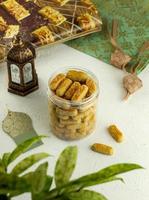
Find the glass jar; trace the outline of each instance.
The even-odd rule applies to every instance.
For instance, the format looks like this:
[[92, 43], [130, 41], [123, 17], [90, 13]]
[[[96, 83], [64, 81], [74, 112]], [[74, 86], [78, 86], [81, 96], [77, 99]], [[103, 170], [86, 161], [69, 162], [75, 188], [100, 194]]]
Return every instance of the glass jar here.
[[68, 69], [55, 73], [49, 80], [49, 84], [57, 74], [61, 73], [65, 74], [70, 70], [75, 70], [83, 72], [85, 72], [88, 76], [90, 78], [95, 81], [96, 87], [96, 92], [95, 92], [89, 97], [79, 102], [68, 100], [62, 98], [57, 96], [54, 92], [49, 89], [48, 92], [48, 103], [50, 120], [50, 124], [52, 132], [59, 138], [66, 140], [75, 140], [83, 138], [90, 134], [94, 131], [96, 122], [96, 118], [97, 102], [99, 94], [99, 84], [97, 79], [95, 75], [89, 71], [83, 69], [77, 68], [68, 68]]

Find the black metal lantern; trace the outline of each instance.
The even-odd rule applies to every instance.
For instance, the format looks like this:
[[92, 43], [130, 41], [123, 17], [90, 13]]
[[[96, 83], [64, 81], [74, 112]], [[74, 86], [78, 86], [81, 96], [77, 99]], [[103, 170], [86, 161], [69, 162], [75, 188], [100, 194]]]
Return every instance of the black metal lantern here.
[[24, 96], [34, 91], [39, 88], [38, 83], [38, 79], [35, 68], [34, 60], [36, 56], [35, 49], [31, 43], [24, 41], [21, 38], [19, 34], [15, 39], [13, 47], [9, 50], [7, 57], [7, 64], [9, 80], [9, 84], [8, 91], [15, 94], [19, 95]]

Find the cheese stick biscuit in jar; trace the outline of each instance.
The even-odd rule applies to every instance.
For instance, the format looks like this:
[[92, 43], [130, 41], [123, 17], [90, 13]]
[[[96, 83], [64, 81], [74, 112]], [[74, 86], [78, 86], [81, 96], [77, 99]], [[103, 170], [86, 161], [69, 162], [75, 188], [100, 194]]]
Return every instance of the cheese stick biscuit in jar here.
[[66, 78], [72, 79], [70, 80], [77, 81], [82, 83], [86, 83], [84, 82], [86, 81], [88, 77], [87, 73], [86, 73], [82, 71], [73, 70], [69, 70], [66, 76], [68, 77]]
[[64, 120], [60, 119], [60, 123], [64, 125], [76, 125], [82, 122], [81, 121], [80, 119], [73, 121], [75, 120]]
[[54, 91], [55, 91], [60, 83], [65, 79], [65, 75], [61, 73], [62, 74], [58, 74], [49, 84], [50, 89]]
[[86, 80], [86, 84], [88, 87], [88, 92], [87, 96], [91, 96], [92, 94], [96, 92], [96, 83], [94, 82], [95, 81], [89, 78]]
[[85, 85], [81, 85], [76, 91], [72, 97], [72, 99], [70, 100], [75, 101], [80, 101], [84, 99], [85, 98], [88, 91], [88, 87]]
[[66, 98], [64, 99], [70, 100], [77, 89], [81, 86], [79, 82], [74, 82], [66, 92], [64, 97]]
[[58, 115], [56, 116], [60, 119], [67, 120], [69, 119], [69, 116], [63, 115]]
[[77, 109], [73, 109], [73, 108], [68, 110], [64, 110], [58, 107], [56, 107], [56, 113], [60, 115], [68, 116], [72, 116], [72, 117], [77, 115], [78, 114], [78, 110]]
[[65, 78], [60, 84], [56, 90], [56, 95], [62, 97], [65, 93], [72, 83], [72, 80], [71, 80], [67, 78]]

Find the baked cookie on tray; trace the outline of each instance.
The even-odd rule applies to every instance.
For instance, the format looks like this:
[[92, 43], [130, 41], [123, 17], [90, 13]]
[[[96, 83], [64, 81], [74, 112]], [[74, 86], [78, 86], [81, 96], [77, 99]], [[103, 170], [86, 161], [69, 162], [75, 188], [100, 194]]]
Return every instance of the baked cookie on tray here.
[[54, 42], [54, 37], [52, 33], [47, 26], [43, 26], [33, 31], [32, 34], [35, 38], [43, 44], [47, 44], [53, 42]]
[[7, 24], [5, 20], [4, 21], [3, 17], [0, 16], [0, 31], [2, 32], [6, 30], [7, 28]]
[[8, 27], [6, 31], [5, 30], [4, 38], [13, 38], [15, 36], [19, 33], [19, 25], [8, 25]]
[[20, 4], [16, 1], [14, 0], [5, 0], [7, 1], [3, 1], [1, 4], [4, 8], [5, 10], [6, 8], [7, 12], [13, 16], [18, 21], [22, 20], [30, 15], [29, 11], [27, 10]]
[[63, 6], [71, 0], [54, 0], [58, 5]]
[[44, 17], [52, 21], [56, 26], [61, 24], [66, 21], [66, 17], [65, 17], [58, 11], [49, 6], [47, 6], [43, 7], [43, 8], [39, 10], [39, 14], [40, 14]]

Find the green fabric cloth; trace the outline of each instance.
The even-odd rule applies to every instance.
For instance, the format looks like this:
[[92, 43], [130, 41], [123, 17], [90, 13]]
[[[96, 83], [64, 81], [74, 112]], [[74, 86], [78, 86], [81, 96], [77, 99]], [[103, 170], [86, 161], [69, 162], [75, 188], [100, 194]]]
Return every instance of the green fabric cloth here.
[[[110, 56], [114, 49], [110, 43], [108, 38], [105, 33], [104, 24], [105, 18], [108, 22], [108, 23], [112, 21], [112, 19], [117, 19], [120, 25], [119, 28], [119, 32], [118, 43], [127, 54], [131, 56], [136, 56], [139, 50], [145, 41], [149, 40], [149, 0], [93, 0], [97, 6], [100, 11], [103, 22], [103, 28], [102, 32], [97, 33], [65, 43], [72, 47], [79, 50], [108, 63], [110, 63]], [[137, 72], [143, 71], [141, 67]], [[145, 66], [147, 65], [149, 59], [147, 60]]]

